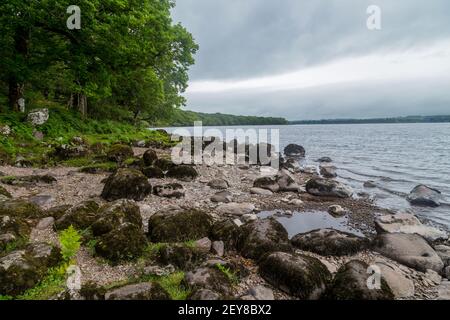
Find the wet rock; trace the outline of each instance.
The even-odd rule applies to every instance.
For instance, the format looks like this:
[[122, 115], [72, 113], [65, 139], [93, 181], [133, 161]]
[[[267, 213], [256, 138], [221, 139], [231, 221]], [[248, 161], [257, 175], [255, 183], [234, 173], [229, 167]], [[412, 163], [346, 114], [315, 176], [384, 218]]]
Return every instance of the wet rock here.
[[320, 163], [331, 163], [332, 161], [333, 160], [329, 157], [322, 157], [316, 160], [316, 161]]
[[179, 165], [169, 169], [166, 174], [166, 176], [170, 178], [174, 178], [179, 180], [189, 182], [194, 180], [198, 177], [198, 173], [195, 168], [185, 165]]
[[331, 197], [344, 198], [348, 198], [352, 196], [353, 192], [350, 188], [336, 181], [332, 180], [315, 177], [309, 180], [306, 185], [306, 191], [310, 194], [317, 196]]
[[142, 173], [148, 178], [152, 179], [163, 179], [165, 176], [164, 172], [159, 168], [154, 166], [150, 166], [142, 169]]
[[381, 277], [380, 289], [369, 289], [368, 280], [371, 275], [368, 271], [369, 267], [367, 264], [361, 261], [354, 260], [349, 262], [339, 269], [337, 274], [335, 276], [330, 287], [323, 297], [328, 300], [394, 300], [394, 295], [384, 279]]
[[335, 178], [337, 177], [336, 168], [333, 166], [320, 166], [319, 171], [320, 169], [320, 174], [325, 178]]
[[152, 187], [147, 178], [139, 171], [132, 169], [119, 169], [116, 173], [107, 178], [101, 197], [108, 201], [113, 201], [121, 199], [131, 199], [137, 201], [142, 201], [151, 193]]
[[265, 257], [260, 264], [259, 269], [261, 276], [273, 286], [291, 295], [301, 299], [308, 300], [318, 299], [325, 290], [327, 284], [331, 279], [331, 275], [327, 269], [318, 259], [303, 255], [292, 254], [281, 252], [275, 252]]
[[220, 205], [219, 205], [217, 209], [217, 211], [223, 214], [227, 214], [241, 216], [245, 214], [251, 213], [255, 210], [255, 206], [253, 204], [249, 203], [224, 203]]
[[288, 157], [305, 157], [305, 150], [302, 146], [295, 144], [290, 144], [284, 148], [284, 154]]
[[425, 273], [428, 268], [437, 272], [441, 272], [444, 266], [444, 265], [441, 259], [437, 254], [421, 236], [414, 234], [405, 234], [398, 233], [394, 234], [384, 234], [378, 235], [374, 241], [374, 250], [395, 261]]
[[216, 179], [211, 181], [207, 184], [210, 188], [218, 190], [225, 190], [229, 188], [229, 182], [223, 179]]
[[222, 191], [215, 194], [215, 195], [211, 197], [211, 201], [217, 203], [229, 203], [233, 201], [233, 196], [231, 192], [227, 191]]
[[111, 147], [107, 153], [107, 159], [110, 161], [118, 163], [122, 163], [126, 160], [133, 157], [134, 155], [133, 149], [130, 146], [121, 144], [116, 144]]
[[153, 283], [147, 282], [145, 283], [141, 283], [128, 285], [108, 291], [105, 295], [105, 300], [166, 300], [170, 300], [170, 295], [157, 283]]
[[224, 273], [220, 271], [216, 268], [204, 267], [199, 268], [186, 274], [184, 280], [185, 285], [193, 291], [202, 290], [206, 289], [217, 293], [223, 296], [231, 296], [231, 285], [229, 280]]
[[352, 234], [331, 229], [322, 229], [296, 235], [292, 238], [291, 243], [296, 247], [302, 250], [316, 253], [325, 256], [339, 256], [352, 255], [368, 248], [370, 243], [368, 239], [356, 236]]
[[67, 210], [65, 214], [55, 221], [55, 226], [56, 230], [64, 230], [70, 227], [71, 225], [75, 228], [79, 230], [83, 230], [89, 227], [94, 223], [97, 218], [97, 213], [100, 206], [94, 201], [85, 201], [81, 203], [74, 206]]
[[48, 121], [49, 117], [49, 110], [45, 108], [41, 109], [39, 109], [31, 111], [27, 116], [27, 120], [31, 125], [35, 126], [39, 126], [44, 124]]
[[165, 212], [161, 212], [157, 213], [150, 218], [148, 224], [149, 227], [148, 236], [151, 241], [155, 243], [164, 242], [180, 242], [198, 239], [208, 236], [211, 230], [212, 224], [212, 218], [206, 213], [201, 211], [190, 209], [192, 210], [176, 210]]
[[159, 159], [158, 158], [156, 151], [149, 149], [143, 155], [143, 159], [145, 166], [149, 167], [150, 166], [154, 165], [155, 161]]
[[419, 185], [414, 188], [408, 196], [407, 199], [412, 205], [432, 207], [436, 207], [440, 206], [442, 197], [441, 192], [435, 189], [428, 187], [424, 185]]
[[406, 277], [399, 268], [380, 262], [375, 263], [380, 269], [381, 274], [382, 278], [386, 281], [386, 283], [389, 287], [396, 298], [406, 298], [411, 297], [415, 294], [415, 289], [414, 282]]
[[4, 216], [9, 215], [20, 218], [39, 218], [43, 217], [43, 211], [37, 206], [33, 203], [23, 200], [17, 199], [15, 200], [8, 200], [0, 202], [0, 216]]
[[160, 197], [171, 198], [181, 198], [185, 196], [185, 190], [183, 186], [181, 184], [177, 183], [170, 183], [172, 184], [168, 184], [160, 186], [155, 186], [154, 189], [154, 194]]
[[225, 251], [225, 246], [223, 241], [216, 241], [212, 242], [212, 253], [213, 253], [218, 256], [221, 257], [224, 255]]
[[265, 189], [275, 193], [279, 191], [280, 187], [275, 177], [262, 177], [255, 180], [253, 186], [256, 188]]
[[208, 251], [203, 250], [200, 248], [190, 245], [182, 243], [172, 244], [163, 245], [159, 252], [159, 262], [165, 265], [170, 264], [182, 270], [192, 270], [197, 267], [206, 260]]
[[273, 193], [272, 191], [267, 189], [259, 188], [258, 188], [255, 187], [250, 189], [250, 193], [253, 194], [265, 196], [269, 196], [273, 195]]
[[423, 225], [414, 215], [405, 213], [398, 213], [400, 214], [382, 216], [375, 220], [375, 227], [378, 233], [395, 233], [414, 234], [418, 234], [427, 240], [432, 242], [440, 239], [444, 240], [448, 239], [447, 233], [436, 228], [429, 226]]
[[301, 167], [300, 166], [298, 159], [292, 158], [288, 158], [286, 159], [280, 159], [280, 168], [287, 170], [290, 172], [295, 173], [300, 172]]
[[342, 206], [338, 205], [333, 205], [328, 208], [328, 213], [334, 217], [339, 218], [337, 217], [342, 217], [348, 214], [348, 210], [344, 209]]
[[238, 249], [242, 255], [247, 258], [258, 260], [264, 255], [271, 252], [282, 251], [290, 252], [292, 249], [289, 241], [288, 234], [284, 227], [279, 222], [272, 218], [268, 218], [252, 222], [242, 227], [241, 237]]

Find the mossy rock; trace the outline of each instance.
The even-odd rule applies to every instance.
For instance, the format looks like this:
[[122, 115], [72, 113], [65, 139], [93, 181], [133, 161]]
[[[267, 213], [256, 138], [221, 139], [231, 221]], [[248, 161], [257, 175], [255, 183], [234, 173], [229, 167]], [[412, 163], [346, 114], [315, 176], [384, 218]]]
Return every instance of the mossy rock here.
[[91, 282], [86, 282], [88, 283], [83, 284], [79, 292], [80, 295], [86, 300], [90, 301], [105, 300], [105, 295], [107, 291], [104, 287], [99, 286], [95, 283]]
[[326, 289], [329, 282], [331, 281], [332, 277], [326, 266], [321, 263], [318, 259], [303, 255], [292, 254], [281, 252], [275, 252], [264, 257], [259, 266], [259, 271], [262, 277], [272, 285], [288, 294], [304, 300], [310, 300], [319, 299], [321, 295]]
[[196, 169], [191, 166], [185, 165], [179, 165], [173, 167], [167, 171], [166, 176], [170, 178], [174, 178], [179, 180], [188, 182], [191, 181], [195, 180], [198, 176], [199, 175]]
[[171, 160], [163, 158], [160, 158], [155, 161], [153, 165], [156, 167], [160, 168], [162, 171], [166, 172], [172, 168], [176, 166]]
[[121, 163], [128, 159], [133, 157], [134, 155], [133, 149], [130, 146], [122, 144], [116, 144], [112, 146], [111, 147], [107, 153], [107, 159], [112, 162]]
[[17, 216], [9, 215], [0, 216], [0, 234], [10, 233], [19, 238], [28, 238], [31, 231], [29, 224], [27, 223], [25, 219]]
[[5, 184], [11, 185], [24, 186], [31, 185], [39, 183], [47, 184], [51, 184], [57, 181], [53, 176], [49, 175], [32, 175], [28, 176], [23, 176], [19, 177], [11, 176], [1, 178], [0, 181]]
[[144, 165], [148, 167], [148, 166], [152, 166], [158, 158], [156, 151], [149, 149], [144, 153], [143, 158]]
[[159, 251], [159, 262], [165, 265], [171, 264], [176, 267], [182, 270], [191, 270], [198, 266], [206, 260], [207, 254], [204, 250], [188, 244], [182, 243], [176, 244], [167, 244], [162, 246]]
[[200, 290], [210, 290], [219, 294], [220, 294], [222, 299], [230, 298], [232, 294], [232, 284], [229, 278], [222, 272], [216, 268], [212, 267], [201, 267], [193, 271], [186, 273], [185, 277], [183, 281], [184, 286], [188, 288], [193, 292]]
[[155, 243], [164, 242], [181, 242], [203, 238], [208, 236], [211, 230], [212, 222], [211, 216], [204, 212], [192, 209], [193, 210], [185, 210], [164, 212], [160, 212], [152, 216], [149, 220], [148, 224], [149, 228], [148, 235], [150, 240]]
[[79, 172], [91, 174], [107, 173], [111, 173], [116, 171], [118, 167], [116, 163], [112, 163], [106, 162], [108, 163], [102, 163], [89, 165], [81, 168]]
[[105, 297], [106, 300], [165, 300], [171, 300], [170, 296], [166, 290], [157, 282], [143, 282], [145, 283], [130, 284], [122, 287], [116, 288], [106, 292]]
[[147, 178], [139, 171], [132, 169], [119, 169], [116, 173], [107, 178], [102, 194], [103, 198], [108, 201], [113, 201], [121, 199], [131, 199], [137, 201], [143, 201], [152, 191], [152, 187]]
[[4, 187], [0, 186], [0, 195], [4, 196], [8, 198], [12, 198], [12, 196]]
[[148, 178], [161, 179], [163, 179], [165, 176], [164, 172], [159, 168], [154, 166], [150, 166], [142, 169], [142, 173]]
[[17, 199], [15, 200], [8, 200], [0, 202], [0, 216], [9, 215], [16, 217], [25, 218], [39, 218], [43, 217], [43, 211], [36, 205], [30, 202], [23, 200]]
[[91, 226], [96, 220], [98, 216], [98, 212], [99, 206], [95, 201], [89, 200], [81, 203], [72, 207], [61, 217], [55, 221], [55, 226], [56, 230], [64, 230], [71, 226], [79, 230], [84, 230]]
[[49, 209], [45, 212], [45, 216], [49, 217], [53, 217], [56, 220], [60, 219], [64, 214], [66, 214], [69, 209], [73, 207], [70, 205], [59, 205], [61, 206], [56, 206]]
[[361, 261], [353, 260], [343, 266], [339, 269], [326, 293], [324, 294], [323, 299], [332, 300], [394, 300], [394, 295], [384, 279], [380, 276], [380, 289], [369, 289], [367, 283], [368, 283], [368, 279], [371, 275], [368, 271], [369, 266], [365, 263]]
[[211, 239], [215, 241], [224, 241], [225, 247], [229, 250], [238, 248], [239, 241], [241, 236], [241, 230], [232, 220], [228, 219], [226, 220], [218, 221], [212, 226], [211, 235]]

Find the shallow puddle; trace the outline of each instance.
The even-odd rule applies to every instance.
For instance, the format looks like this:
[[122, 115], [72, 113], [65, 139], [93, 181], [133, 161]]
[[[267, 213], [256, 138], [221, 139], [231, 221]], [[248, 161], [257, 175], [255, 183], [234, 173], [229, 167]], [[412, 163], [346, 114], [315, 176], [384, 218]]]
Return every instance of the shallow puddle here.
[[300, 233], [305, 233], [313, 230], [329, 228], [354, 234], [360, 236], [364, 236], [360, 231], [353, 228], [348, 224], [348, 217], [335, 218], [326, 212], [321, 211], [301, 212], [296, 212], [291, 216], [283, 216], [278, 213], [280, 212], [272, 211], [266, 211], [258, 214], [259, 217], [266, 218], [273, 216], [277, 220], [284, 226], [288, 233], [290, 238]]

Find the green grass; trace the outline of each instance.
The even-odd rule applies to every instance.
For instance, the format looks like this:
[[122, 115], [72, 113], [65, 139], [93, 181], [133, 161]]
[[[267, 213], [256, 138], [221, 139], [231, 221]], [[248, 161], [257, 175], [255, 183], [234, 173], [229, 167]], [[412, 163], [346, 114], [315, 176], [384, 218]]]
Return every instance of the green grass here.
[[222, 265], [218, 263], [217, 265], [216, 263], [216, 268], [224, 274], [231, 283], [235, 285], [239, 283], [239, 278], [236, 273], [229, 268]]
[[182, 285], [182, 282], [184, 278], [185, 273], [181, 271], [160, 278], [156, 280], [168, 293], [173, 300], [186, 300], [190, 294], [190, 290], [189, 290]]

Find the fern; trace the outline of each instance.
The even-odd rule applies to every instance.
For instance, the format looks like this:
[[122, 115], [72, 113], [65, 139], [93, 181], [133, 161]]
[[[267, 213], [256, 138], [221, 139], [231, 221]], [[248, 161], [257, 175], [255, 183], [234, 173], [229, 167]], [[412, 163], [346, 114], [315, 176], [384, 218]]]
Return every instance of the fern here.
[[61, 245], [61, 252], [64, 260], [69, 261], [74, 258], [78, 251], [80, 247], [81, 243], [81, 236], [77, 230], [71, 226], [60, 233], [59, 237], [59, 241]]

